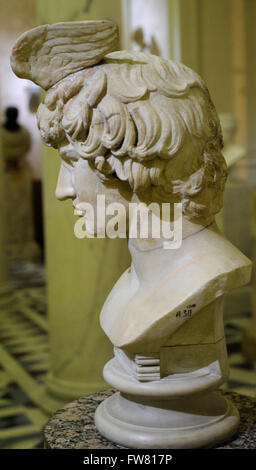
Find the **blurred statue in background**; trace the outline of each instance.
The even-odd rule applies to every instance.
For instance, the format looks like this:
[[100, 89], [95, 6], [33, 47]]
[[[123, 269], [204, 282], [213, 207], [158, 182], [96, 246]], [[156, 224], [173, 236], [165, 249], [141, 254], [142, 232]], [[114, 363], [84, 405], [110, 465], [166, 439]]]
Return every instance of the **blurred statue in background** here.
[[121, 390], [100, 404], [96, 412], [95, 420], [97, 429], [109, 439], [127, 447], [150, 448], [187, 448], [212, 446], [231, 437], [239, 423], [238, 413], [231, 403], [213, 391], [227, 379], [228, 373], [226, 348], [222, 316], [223, 296], [230, 290], [247, 283], [250, 278], [251, 262], [221, 234], [215, 222], [215, 215], [222, 208], [227, 169], [221, 150], [223, 146], [220, 123], [206, 86], [200, 77], [185, 65], [142, 52], [114, 51], [118, 43], [117, 27], [109, 21], [89, 21], [40, 26], [22, 35], [14, 46], [11, 59], [13, 70], [18, 76], [32, 80], [46, 90], [45, 101], [38, 108], [38, 125], [44, 142], [58, 149], [62, 160], [56, 191], [58, 199], [71, 198], [78, 215], [85, 216], [86, 227], [93, 236], [96, 229], [92, 218], [84, 209], [84, 204], [89, 203], [97, 213], [96, 195], [104, 195], [107, 203], [120, 202], [125, 209], [123, 217], [131, 225], [143, 226], [144, 218], [128, 218], [127, 211], [131, 204], [144, 203], [149, 208], [152, 203], [167, 204], [170, 211], [171, 227], [175, 221], [174, 203], [182, 205], [182, 242], [177, 249], [165, 249], [163, 233], [156, 237], [152, 232], [148, 238], [130, 237], [129, 242], [132, 264], [117, 282], [104, 304], [100, 319], [102, 327], [114, 345], [115, 357], [104, 367], [104, 376], [109, 385]]
[[137, 49], [142, 52], [146, 52], [152, 54], [160, 56], [161, 54], [156, 40], [154, 36], [152, 35], [150, 39], [150, 43], [146, 43], [144, 37], [144, 33], [142, 27], [138, 27], [132, 34], [132, 39], [135, 44]]
[[27, 129], [19, 124], [18, 119], [18, 115], [19, 113], [17, 107], [7, 107], [5, 111], [5, 120], [3, 124], [2, 134], [3, 136], [4, 158], [5, 162], [5, 168], [7, 171], [15, 169], [15, 170], [24, 168], [27, 164], [24, 158], [29, 151], [31, 143], [30, 135]]
[[19, 113], [17, 107], [11, 106], [5, 110], [5, 120], [2, 126], [3, 153], [5, 172], [5, 207], [6, 219], [7, 253], [10, 261], [19, 261], [32, 260], [38, 257], [39, 253], [39, 249], [37, 245], [34, 241], [34, 232], [32, 210], [32, 196], [31, 175], [29, 166], [26, 160], [26, 156], [30, 150], [31, 140], [28, 130], [18, 122], [18, 117]]

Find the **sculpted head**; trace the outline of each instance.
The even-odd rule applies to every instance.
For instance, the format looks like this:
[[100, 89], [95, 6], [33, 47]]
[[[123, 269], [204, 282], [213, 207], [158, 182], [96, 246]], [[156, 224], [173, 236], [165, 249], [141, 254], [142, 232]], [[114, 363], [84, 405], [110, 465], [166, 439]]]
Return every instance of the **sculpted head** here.
[[58, 149], [63, 161], [56, 193], [62, 199], [69, 197], [75, 199], [76, 203], [94, 200], [97, 193], [105, 193], [112, 200], [125, 199], [126, 201], [137, 195], [140, 200], [150, 202], [182, 202], [184, 216], [195, 222], [209, 221], [222, 207], [223, 193], [226, 177], [226, 164], [221, 152], [223, 144], [220, 123], [206, 86], [199, 76], [185, 65], [155, 56], [137, 52], [120, 51], [107, 54], [90, 67], [70, 73], [48, 89], [44, 103], [40, 105], [37, 113], [39, 129], [44, 142]]

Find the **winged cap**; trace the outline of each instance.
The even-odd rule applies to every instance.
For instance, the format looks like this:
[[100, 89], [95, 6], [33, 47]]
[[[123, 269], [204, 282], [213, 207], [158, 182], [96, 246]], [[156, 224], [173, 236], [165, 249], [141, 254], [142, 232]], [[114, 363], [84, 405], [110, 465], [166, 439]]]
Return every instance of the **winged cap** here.
[[94, 65], [100, 62], [105, 55], [113, 51], [117, 48], [119, 40], [118, 27], [110, 21], [106, 20], [92, 21], [67, 22], [50, 25], [42, 25], [34, 28], [24, 33], [19, 37], [12, 50], [11, 59], [11, 66], [14, 72], [18, 77], [28, 79], [47, 90], [62, 79], [67, 76], [77, 71]]

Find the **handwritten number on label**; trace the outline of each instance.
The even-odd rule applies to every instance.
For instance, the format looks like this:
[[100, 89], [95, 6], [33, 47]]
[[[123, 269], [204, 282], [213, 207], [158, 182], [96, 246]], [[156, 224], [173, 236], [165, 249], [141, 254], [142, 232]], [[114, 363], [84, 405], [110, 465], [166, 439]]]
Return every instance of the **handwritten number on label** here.
[[180, 318], [183, 317], [183, 318], [187, 317], [191, 317], [193, 312], [193, 310], [196, 306], [196, 304], [192, 304], [188, 305], [183, 311], [178, 310], [176, 314], [176, 318]]

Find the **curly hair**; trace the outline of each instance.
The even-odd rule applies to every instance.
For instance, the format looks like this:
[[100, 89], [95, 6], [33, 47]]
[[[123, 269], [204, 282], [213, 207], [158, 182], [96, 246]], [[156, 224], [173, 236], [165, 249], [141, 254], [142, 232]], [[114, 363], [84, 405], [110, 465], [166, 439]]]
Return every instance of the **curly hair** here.
[[[207, 88], [201, 78], [185, 65], [148, 54], [122, 51], [109, 54], [96, 66], [74, 73], [61, 81], [48, 90], [44, 104], [40, 105], [37, 113], [39, 130], [45, 143], [57, 148], [66, 140], [70, 142], [80, 157], [88, 160], [103, 182], [108, 182], [115, 177], [129, 185], [134, 193], [142, 193], [151, 187], [152, 201], [163, 202], [182, 202], [184, 214], [193, 219], [211, 217], [221, 209], [223, 201], [223, 194], [227, 171], [225, 160], [221, 152], [223, 145], [219, 120]], [[205, 195], [210, 188], [211, 197]]]

